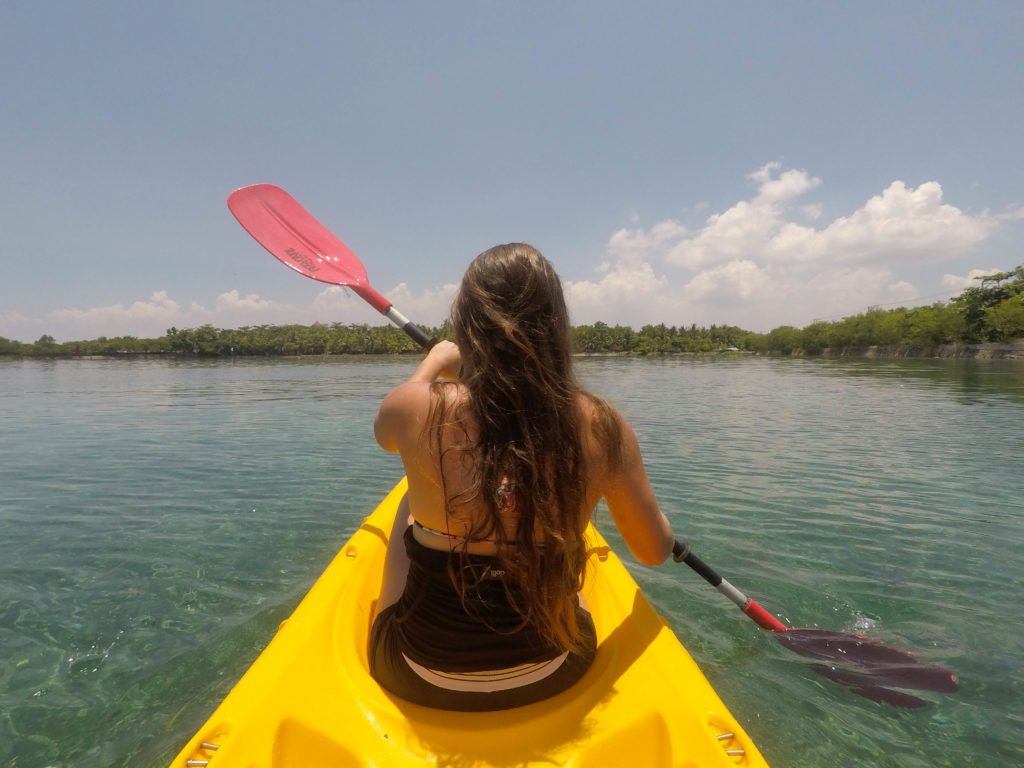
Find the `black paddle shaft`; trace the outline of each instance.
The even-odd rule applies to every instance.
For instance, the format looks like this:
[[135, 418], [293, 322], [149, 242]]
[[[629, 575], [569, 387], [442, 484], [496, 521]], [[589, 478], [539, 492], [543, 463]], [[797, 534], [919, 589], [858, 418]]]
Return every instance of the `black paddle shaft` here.
[[713, 586], [718, 587], [724, 579], [707, 564], [691, 551], [689, 544], [676, 540], [672, 549], [675, 562], [682, 562], [686, 564], [690, 567], [709, 583]]

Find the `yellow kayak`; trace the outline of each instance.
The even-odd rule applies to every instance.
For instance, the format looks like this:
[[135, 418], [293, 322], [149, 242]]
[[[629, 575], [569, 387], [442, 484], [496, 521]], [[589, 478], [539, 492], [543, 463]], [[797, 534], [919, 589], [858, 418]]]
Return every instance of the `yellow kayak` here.
[[348, 541], [259, 657], [171, 764], [172, 768], [350, 767], [454, 766], [476, 768], [489, 766], [599, 768], [617, 764], [640, 768], [694, 766], [766, 766], [764, 759], [717, 695], [685, 649], [642, 594], [634, 580], [594, 528], [587, 532], [592, 554], [584, 596], [597, 628], [598, 647], [595, 661], [580, 683], [553, 698], [515, 709], [482, 713], [447, 712], [410, 704], [382, 690], [369, 675], [366, 648], [370, 622], [379, 589], [387, 538], [406, 483], [401, 481]]

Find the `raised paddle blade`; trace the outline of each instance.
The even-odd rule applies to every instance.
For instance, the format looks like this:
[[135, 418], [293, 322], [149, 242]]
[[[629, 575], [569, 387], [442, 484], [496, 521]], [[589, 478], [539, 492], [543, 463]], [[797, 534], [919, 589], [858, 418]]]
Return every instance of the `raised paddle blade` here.
[[228, 206], [241, 225], [278, 260], [303, 275], [325, 283], [348, 287], [403, 331], [424, 349], [428, 349], [438, 342], [407, 318], [369, 284], [364, 266], [351, 250], [281, 188], [268, 184], [257, 184], [235, 190], [228, 198]]
[[229, 209], [244, 228], [278, 260], [303, 275], [325, 283], [349, 287], [382, 314], [387, 314], [391, 304], [370, 286], [364, 266], [351, 250], [283, 189], [269, 184], [257, 184], [235, 190], [228, 198]]

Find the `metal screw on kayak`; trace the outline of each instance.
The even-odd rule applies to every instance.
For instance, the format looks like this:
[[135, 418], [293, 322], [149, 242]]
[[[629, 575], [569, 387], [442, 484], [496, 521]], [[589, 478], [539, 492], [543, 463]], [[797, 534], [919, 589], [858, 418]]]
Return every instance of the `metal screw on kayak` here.
[[[193, 759], [188, 759], [185, 764], [187, 768], [204, 768], [209, 765], [209, 760]], [[212, 751], [217, 751], [220, 745], [209, 742], [201, 742], [199, 746], [201, 750]]]
[[[726, 749], [725, 754], [729, 756], [745, 756], [745, 750], [741, 748], [735, 749]], [[722, 741], [727, 741], [733, 739], [736, 735], [732, 732], [727, 732], [716, 736], [717, 740]]]

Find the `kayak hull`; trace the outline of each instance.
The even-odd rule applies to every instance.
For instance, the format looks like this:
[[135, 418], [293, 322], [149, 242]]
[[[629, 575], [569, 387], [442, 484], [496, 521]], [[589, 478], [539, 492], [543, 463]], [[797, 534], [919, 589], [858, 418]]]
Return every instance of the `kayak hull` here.
[[598, 648], [595, 661], [581, 681], [556, 697], [515, 709], [483, 713], [447, 712], [413, 705], [381, 689], [369, 675], [366, 644], [380, 583], [387, 538], [406, 485], [403, 479], [345, 545], [260, 656], [172, 763], [172, 767], [249, 768], [277, 766], [393, 767], [408, 766], [547, 766], [586, 768], [613, 765], [652, 766], [766, 766], [761, 754], [721, 701], [690, 656], [641, 593], [634, 580], [593, 527], [587, 532], [591, 555], [584, 596], [597, 628]]

